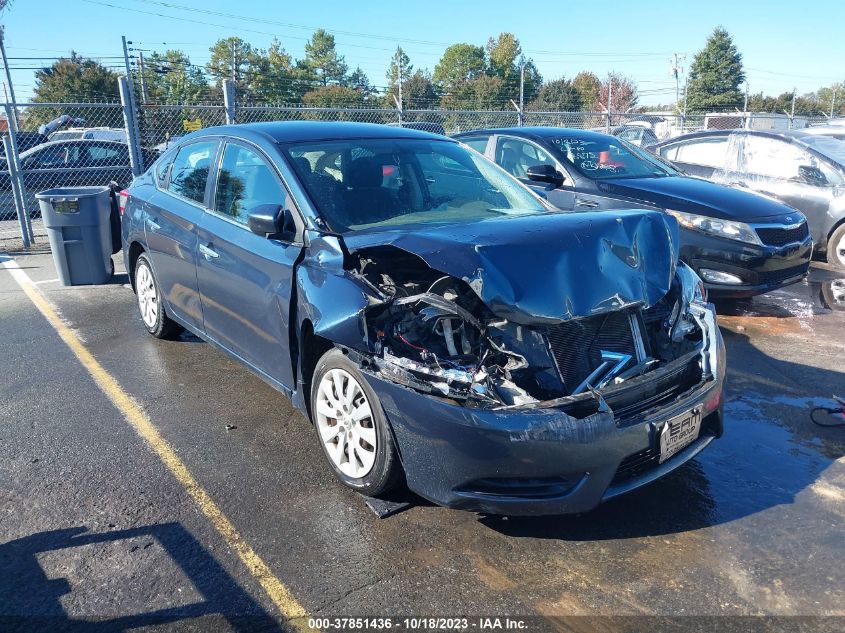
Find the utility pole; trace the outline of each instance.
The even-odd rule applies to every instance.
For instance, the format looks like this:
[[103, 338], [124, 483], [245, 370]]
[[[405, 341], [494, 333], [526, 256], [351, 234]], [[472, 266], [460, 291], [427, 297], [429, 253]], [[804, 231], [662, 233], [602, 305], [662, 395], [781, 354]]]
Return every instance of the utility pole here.
[[399, 112], [399, 123], [402, 124], [403, 98], [403, 72], [402, 53], [401, 48], [397, 46], [396, 54], [397, 72], [397, 79], [398, 97], [397, 104]]
[[232, 73], [231, 78], [234, 83], [237, 83], [238, 79], [237, 64], [237, 59], [236, 44], [234, 38], [231, 43], [232, 67]]
[[518, 119], [518, 123], [520, 127], [524, 125], [524, 88], [525, 66], [524, 62], [520, 67], [520, 74], [519, 97]]
[[[138, 110], [135, 99], [128, 45], [131, 42], [127, 42], [126, 36], [122, 36], [122, 44], [126, 76], [125, 91], [121, 87], [121, 100], [124, 106], [130, 108], [131, 117], [125, 121], [127, 127], [126, 132], [129, 139], [130, 154], [134, 154], [133, 168], [137, 176], [144, 171], [143, 157], [138, 149], [140, 145], [140, 129], [138, 125]], [[134, 145], [132, 138], [134, 134]]]
[[832, 119], [834, 115], [835, 103], [837, 91], [838, 86], [835, 84], [833, 88], [832, 98], [831, 103], [831, 107], [830, 116]]
[[675, 101], [676, 107], [679, 102], [680, 97], [679, 93], [680, 89], [680, 76], [683, 72], [682, 62], [685, 60], [685, 55], [674, 53], [673, 58], [669, 60], [671, 65], [671, 72], [674, 77], [676, 85], [676, 97]]
[[682, 125], [681, 134], [685, 131], [686, 124], [687, 108], [688, 84], [689, 80], [689, 76], [687, 74], [685, 77], [682, 117], [681, 119]]
[[743, 127], [749, 130], [750, 124], [750, 118], [748, 114], [749, 88], [748, 82], [746, 80], [745, 85], [745, 91], [743, 113], [744, 123]]
[[0, 52], [5, 71], [8, 88], [11, 98], [12, 107], [14, 121], [9, 122], [14, 125], [16, 130], [19, 129], [19, 117], [16, 100], [7, 57], [4, 40], [4, 26], [0, 24]]
[[139, 51], [138, 55], [139, 65], [140, 80], [141, 98], [141, 102], [146, 105], [147, 102], [147, 95], [145, 75], [145, 70], [143, 52]]
[[613, 76], [612, 74], [608, 74], [608, 94], [607, 113], [606, 132], [610, 135], [611, 123], [612, 101]]

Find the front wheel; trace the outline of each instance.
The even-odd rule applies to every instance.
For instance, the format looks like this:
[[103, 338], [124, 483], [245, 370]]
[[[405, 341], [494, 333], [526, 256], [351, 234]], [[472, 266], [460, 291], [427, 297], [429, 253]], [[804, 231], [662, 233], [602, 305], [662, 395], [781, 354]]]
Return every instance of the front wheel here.
[[321, 447], [336, 477], [345, 485], [369, 496], [378, 496], [396, 487], [401, 481], [402, 471], [392, 434], [378, 398], [358, 369], [340, 350], [334, 349], [324, 354], [316, 365], [311, 388], [311, 415]]
[[843, 223], [832, 233], [828, 241], [827, 248], [827, 259], [829, 263], [839, 270], [845, 270], [845, 223]]
[[177, 336], [183, 331], [182, 327], [168, 316], [161, 300], [161, 293], [150, 264], [146, 256], [142, 254], [138, 258], [135, 268], [135, 290], [140, 314], [145, 327], [150, 334], [157, 338], [165, 339]]

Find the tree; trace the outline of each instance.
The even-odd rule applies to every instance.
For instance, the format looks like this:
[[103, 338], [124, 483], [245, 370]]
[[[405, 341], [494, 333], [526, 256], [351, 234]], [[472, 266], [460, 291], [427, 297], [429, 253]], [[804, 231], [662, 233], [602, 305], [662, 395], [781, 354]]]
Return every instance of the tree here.
[[612, 72], [607, 75], [607, 79], [601, 83], [599, 91], [599, 97], [598, 101], [600, 105], [615, 113], [622, 113], [627, 112], [635, 107], [638, 101], [638, 94], [636, 85], [633, 80], [619, 73]]
[[824, 113], [830, 115], [832, 110], [833, 116], [839, 116], [845, 113], [845, 87], [842, 83], [838, 83], [831, 86], [821, 88], [813, 95], [820, 113]]
[[439, 95], [428, 71], [416, 70], [414, 74], [403, 82], [403, 108], [408, 109], [430, 109], [436, 107], [439, 103]]
[[486, 75], [480, 75], [460, 84], [458, 88], [451, 93], [443, 96], [441, 103], [444, 107], [450, 108], [473, 109], [485, 110], [490, 109], [500, 109], [507, 108], [508, 98], [505, 93], [503, 80], [499, 77]]
[[573, 88], [578, 92], [582, 108], [589, 111], [597, 110], [601, 83], [599, 79], [594, 73], [587, 71], [581, 71], [576, 75], [572, 81]]
[[388, 82], [387, 87], [388, 94], [394, 92], [399, 82], [400, 67], [403, 80], [413, 74], [413, 67], [408, 56], [400, 46], [398, 46], [392, 58], [385, 76]]
[[313, 88], [314, 78], [309, 72], [298, 65], [278, 40], [274, 39], [266, 54], [254, 57], [256, 73], [251, 88], [254, 97], [264, 102], [287, 104], [300, 103], [303, 94]]
[[488, 60], [488, 74], [503, 79], [503, 92], [516, 99], [519, 93], [520, 75], [523, 74], [523, 95], [525, 100], [529, 101], [536, 97], [542, 83], [542, 78], [533, 61], [522, 54], [521, 44], [514, 34], [505, 32], [500, 34], [496, 39], [490, 38], [487, 43], [486, 48]]
[[309, 107], [332, 108], [347, 108], [364, 107], [365, 96], [356, 89], [344, 86], [334, 84], [326, 86], [319, 86], [305, 93], [302, 100], [304, 105]]
[[705, 111], [739, 107], [743, 105], [744, 97], [740, 87], [745, 80], [741, 55], [727, 31], [721, 27], [717, 27], [709, 37], [703, 49], [696, 54], [690, 68], [686, 103], [689, 111]]
[[346, 86], [355, 89], [366, 97], [370, 97], [374, 94], [375, 90], [370, 83], [369, 78], [362, 69], [358, 66], [348, 77], [345, 82]]
[[[76, 52], [71, 52], [70, 57], [58, 59], [51, 66], [35, 71], [34, 102], [51, 103], [67, 103], [93, 101], [102, 101], [119, 102], [118, 75], [94, 60], [81, 57]], [[28, 108], [24, 118], [27, 129], [34, 129], [60, 115], [64, 114], [89, 120], [94, 112], [90, 109], [59, 108]]]
[[529, 105], [529, 109], [537, 111], [576, 111], [580, 110], [582, 106], [581, 95], [570, 80], [563, 78], [544, 83], [540, 89], [537, 97]]
[[348, 68], [343, 57], [336, 52], [335, 37], [323, 29], [319, 29], [313, 33], [311, 38], [305, 45], [305, 58], [303, 62], [306, 68], [310, 69], [325, 87], [330, 83], [343, 84]]
[[43, 68], [35, 72], [35, 102], [43, 102], [119, 101], [118, 75], [96, 61], [83, 57], [72, 51], [70, 57], [57, 59], [50, 67]]
[[164, 53], [153, 52], [146, 58], [144, 68], [144, 80], [148, 102], [152, 103], [171, 104], [197, 103], [204, 100], [208, 86], [201, 68], [192, 65], [188, 56], [180, 50], [169, 50]]
[[266, 68], [262, 63], [266, 58], [266, 54], [238, 37], [230, 37], [216, 41], [209, 49], [211, 56], [206, 68], [210, 76], [216, 80], [216, 85], [220, 86], [223, 79], [234, 79], [238, 87], [251, 90], [255, 88], [256, 79], [264, 74]]
[[464, 43], [449, 46], [435, 67], [433, 78], [434, 83], [442, 92], [449, 93], [455, 96], [464, 89], [468, 82], [485, 74], [486, 66], [485, 52], [483, 47]]

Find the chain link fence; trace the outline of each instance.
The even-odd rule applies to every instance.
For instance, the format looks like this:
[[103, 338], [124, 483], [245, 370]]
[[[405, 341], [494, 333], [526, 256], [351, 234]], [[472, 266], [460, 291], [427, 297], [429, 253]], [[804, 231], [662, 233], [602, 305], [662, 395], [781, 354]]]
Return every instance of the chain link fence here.
[[90, 185], [108, 185], [125, 186], [171, 144], [190, 131], [231, 123], [246, 123], [272, 121], [347, 121], [412, 126], [449, 135], [474, 129], [525, 126], [546, 126], [588, 129], [612, 133], [643, 147], [690, 131], [704, 129], [730, 129], [787, 130], [817, 124], [824, 120], [776, 114], [729, 112], [685, 116], [666, 112], [638, 113], [565, 112], [455, 110], [447, 109], [423, 110], [287, 107], [237, 103], [233, 85], [222, 89], [223, 103], [173, 104], [144, 104], [131, 108], [125, 95], [122, 103], [31, 103], [5, 106], [10, 125], [7, 140], [13, 140], [15, 160], [9, 161], [3, 155], [0, 173], [0, 241], [23, 238], [24, 246], [45, 236], [35, 193], [51, 188]]

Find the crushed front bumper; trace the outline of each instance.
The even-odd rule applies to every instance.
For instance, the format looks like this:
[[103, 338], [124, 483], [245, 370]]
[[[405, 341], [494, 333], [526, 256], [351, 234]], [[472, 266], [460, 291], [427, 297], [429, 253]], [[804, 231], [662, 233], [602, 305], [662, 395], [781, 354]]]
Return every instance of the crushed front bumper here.
[[[687, 462], [722, 433], [722, 393], [724, 381], [724, 345], [711, 308], [700, 310], [708, 333], [698, 358], [702, 365], [701, 380], [681, 394], [671, 393], [668, 400], [657, 400], [655, 405], [624, 418], [616, 416], [607, 401], [593, 402], [594, 410], [577, 413], [568, 404], [491, 409], [469, 408], [448, 400], [423, 394], [370, 373], [365, 375], [379, 396], [394, 433], [410, 489], [439, 505], [496, 514], [525, 515], [578, 513], [592, 509], [601, 502], [646, 484]], [[668, 419], [700, 407], [702, 420], [699, 439], [659, 465], [659, 434]], [[660, 370], [622, 383], [635, 399], [638, 389], [647, 401]], [[662, 376], [676, 375], [678, 368], [668, 364]]]

